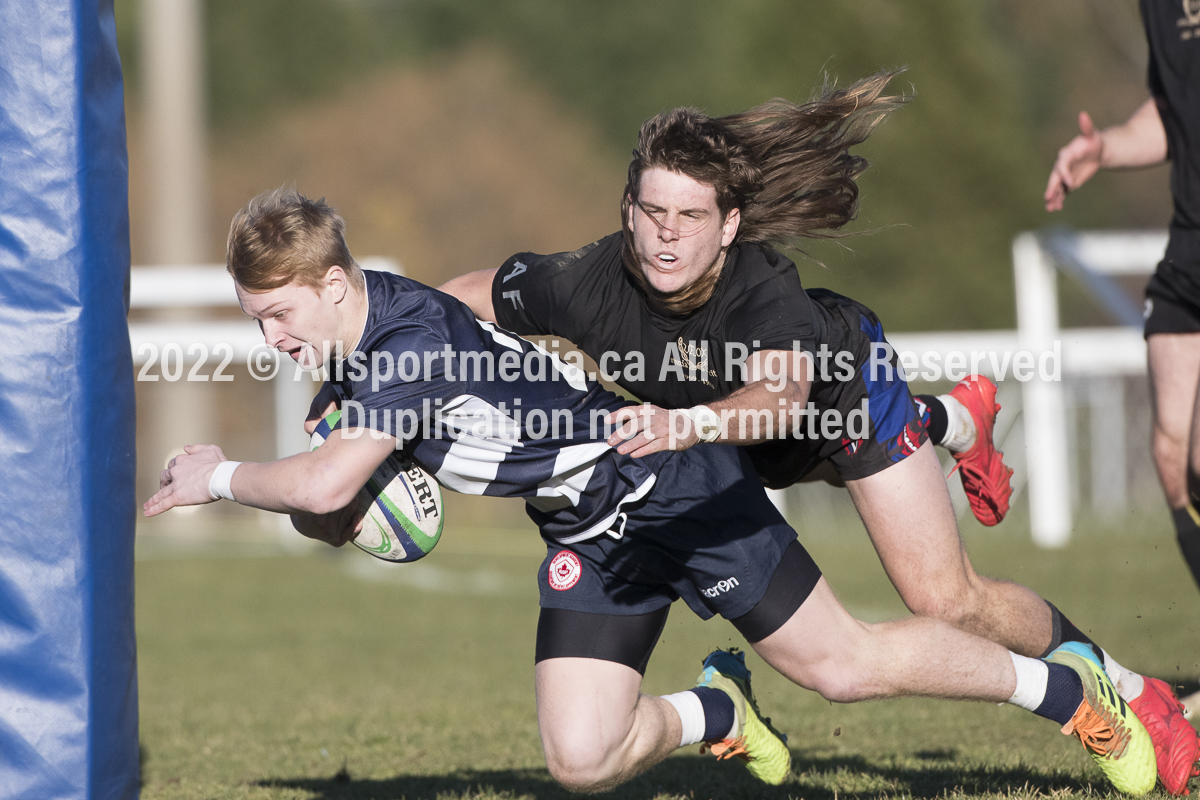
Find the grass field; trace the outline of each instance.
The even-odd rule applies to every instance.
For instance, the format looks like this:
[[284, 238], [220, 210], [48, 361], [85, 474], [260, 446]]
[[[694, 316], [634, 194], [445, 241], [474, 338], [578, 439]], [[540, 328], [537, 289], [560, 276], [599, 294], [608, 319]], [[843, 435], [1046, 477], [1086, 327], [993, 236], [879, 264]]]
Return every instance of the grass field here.
[[[382, 798], [417, 800], [567, 797], [545, 771], [536, 729], [532, 663], [537, 594], [533, 576], [543, 550], [532, 529], [488, 531], [450, 527], [437, 551], [419, 565], [386, 565], [350, 548], [290, 556], [278, 548], [230, 548], [182, 558], [163, 548], [141, 547], [137, 571], [143, 798]], [[755, 783], [739, 765], [719, 763], [690, 747], [608, 796], [618, 798], [867, 798], [1002, 796], [1063, 798], [1110, 794], [1106, 783], [1075, 741], [1061, 735], [1053, 724], [1012, 707], [910, 699], [839, 707], [785, 682], [752, 654], [748, 657], [763, 710], [790, 738], [795, 773], [782, 788]], [[1194, 687], [1199, 671], [1200, 598], [1179, 558], [1162, 512], [1080, 526], [1070, 548], [1052, 553], [1034, 550], [1017, 519], [992, 533], [974, 527], [965, 535], [979, 571], [1020, 581], [1041, 592], [1128, 666]], [[845, 604], [860, 618], [878, 621], [904, 612], [859, 527], [804, 538]], [[709, 649], [745, 643], [726, 621], [700, 622], [677, 604], [647, 673], [645, 691], [661, 694], [689, 687]]]

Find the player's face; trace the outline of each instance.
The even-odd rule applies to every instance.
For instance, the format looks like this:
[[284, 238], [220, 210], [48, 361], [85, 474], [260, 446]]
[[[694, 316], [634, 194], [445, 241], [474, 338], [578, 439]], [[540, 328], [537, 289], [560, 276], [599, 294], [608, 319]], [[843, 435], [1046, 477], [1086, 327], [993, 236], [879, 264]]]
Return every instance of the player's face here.
[[243, 312], [257, 320], [263, 333], [266, 344], [292, 357], [305, 370], [319, 369], [324, 363], [324, 355], [334, 353], [338, 334], [339, 320], [333, 288], [328, 285], [319, 290], [293, 282], [265, 292], [251, 292], [234, 282]]
[[739, 209], [733, 209], [723, 220], [719, 211], [714, 188], [683, 174], [656, 167], [647, 170], [641, 175], [638, 200], [630, 204], [628, 223], [633, 234], [634, 251], [643, 274], [652, 287], [665, 294], [672, 294], [687, 288], [720, 262], [736, 233], [740, 217]]

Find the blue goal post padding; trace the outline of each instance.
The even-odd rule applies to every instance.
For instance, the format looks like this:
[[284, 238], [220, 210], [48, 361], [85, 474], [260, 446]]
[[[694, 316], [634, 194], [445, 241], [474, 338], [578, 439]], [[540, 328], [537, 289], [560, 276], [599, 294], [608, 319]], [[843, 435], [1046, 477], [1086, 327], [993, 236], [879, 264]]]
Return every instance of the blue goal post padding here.
[[122, 82], [111, 0], [5, 0], [0, 3], [0, 797], [45, 800], [61, 798], [135, 798], [138, 794], [137, 696], [133, 602], [133, 547], [135, 518], [133, 374], [125, 307], [129, 269], [127, 169]]

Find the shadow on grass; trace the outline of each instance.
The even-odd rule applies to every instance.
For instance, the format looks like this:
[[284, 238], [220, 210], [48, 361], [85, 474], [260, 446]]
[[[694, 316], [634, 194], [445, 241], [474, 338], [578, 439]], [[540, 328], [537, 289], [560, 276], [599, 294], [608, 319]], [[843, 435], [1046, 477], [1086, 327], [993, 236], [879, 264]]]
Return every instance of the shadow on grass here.
[[[1006, 768], [978, 764], [959, 764], [955, 752], [942, 750], [875, 759], [854, 755], [817, 757], [793, 754], [793, 774], [783, 786], [766, 786], [735, 765], [721, 764], [710, 758], [673, 758], [601, 797], [644, 800], [671, 794], [691, 798], [757, 798], [779, 800], [801, 796], [808, 800], [863, 800], [889, 796], [937, 798], [958, 794], [990, 794], [1049, 797], [1080, 793], [1105, 795], [1113, 791], [1102, 779], [1082, 780], [1070, 773], [1025, 766]], [[552, 800], [581, 797], [556, 784], [545, 769], [466, 771], [436, 776], [401, 776], [385, 779], [357, 779], [346, 768], [330, 778], [272, 779], [256, 782], [257, 787], [304, 790], [318, 800], [402, 800], [448, 800], [493, 797]]]

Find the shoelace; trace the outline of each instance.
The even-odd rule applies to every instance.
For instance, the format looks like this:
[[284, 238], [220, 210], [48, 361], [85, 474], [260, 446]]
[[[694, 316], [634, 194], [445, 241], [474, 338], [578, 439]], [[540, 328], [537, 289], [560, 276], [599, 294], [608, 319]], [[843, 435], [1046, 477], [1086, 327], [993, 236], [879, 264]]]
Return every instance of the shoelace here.
[[[1118, 759], [1122, 757], [1131, 738], [1129, 730], [1116, 714], [1103, 707], [1094, 709], [1085, 701], [1072, 719], [1062, 730], [1068, 735], [1073, 733], [1090, 752]], [[1081, 716], [1079, 710], [1084, 712]]]
[[747, 761], [752, 761], [753, 757], [749, 755], [745, 747], [746, 741], [744, 736], [740, 736], [734, 739], [724, 739], [716, 741], [701, 743], [701, 755], [711, 751], [718, 760], [724, 760], [735, 756]]

